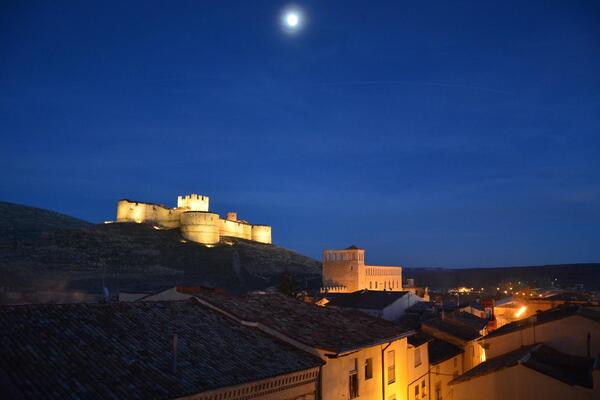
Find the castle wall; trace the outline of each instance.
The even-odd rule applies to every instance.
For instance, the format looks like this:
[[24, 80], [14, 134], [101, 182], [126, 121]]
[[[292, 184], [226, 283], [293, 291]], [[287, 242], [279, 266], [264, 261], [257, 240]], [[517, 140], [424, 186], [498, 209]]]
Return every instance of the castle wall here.
[[252, 240], [252, 225], [238, 221], [234, 221], [225, 219], [219, 219], [219, 231], [221, 236], [228, 236], [240, 238], [250, 240]]
[[219, 215], [211, 212], [195, 211], [189, 211], [181, 213], [181, 233], [188, 240], [205, 244], [215, 244], [220, 241], [219, 226]]
[[201, 211], [208, 212], [209, 208], [209, 197], [207, 196], [195, 194], [189, 194], [191, 195], [178, 196], [177, 207], [186, 209], [192, 211]]
[[237, 220], [237, 212], [228, 212], [225, 219], [221, 219], [217, 213], [209, 212], [209, 196], [191, 194], [183, 196], [178, 196], [177, 208], [169, 208], [160, 204], [130, 201], [125, 199], [119, 201], [117, 207], [117, 222], [131, 222], [152, 224], [165, 228], [180, 228], [183, 236], [188, 240], [205, 244], [214, 244], [219, 242], [221, 236], [228, 236], [257, 241], [261, 243], [271, 244], [271, 227], [264, 225], [252, 225], [244, 221]]
[[125, 199], [118, 202], [117, 213], [117, 222], [131, 222], [155, 224], [165, 228], [176, 228], [180, 226], [180, 217], [181, 211], [175, 209], [171, 209], [159, 204], [147, 203], [130, 201]]
[[271, 226], [263, 225], [252, 225], [252, 240], [262, 243], [268, 244], [272, 244], [271, 230]]

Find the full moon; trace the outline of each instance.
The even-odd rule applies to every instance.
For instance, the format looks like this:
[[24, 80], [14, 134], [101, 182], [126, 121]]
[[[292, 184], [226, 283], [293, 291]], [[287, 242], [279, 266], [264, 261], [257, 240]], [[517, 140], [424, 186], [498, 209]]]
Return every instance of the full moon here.
[[297, 27], [297, 26], [299, 22], [299, 16], [295, 13], [291, 12], [286, 15], [286, 24], [291, 28]]
[[280, 17], [280, 21], [281, 27], [283, 31], [289, 34], [295, 34], [302, 29], [305, 23], [305, 19], [302, 12], [299, 8], [294, 7], [292, 8], [288, 8], [283, 11]]

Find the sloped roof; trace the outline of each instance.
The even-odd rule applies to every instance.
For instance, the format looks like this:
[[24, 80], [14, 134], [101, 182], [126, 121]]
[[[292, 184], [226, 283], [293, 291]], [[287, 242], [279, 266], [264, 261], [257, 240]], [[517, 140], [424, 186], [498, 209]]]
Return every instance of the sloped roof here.
[[391, 322], [370, 316], [362, 312], [350, 309], [341, 309], [329, 307], [322, 307], [300, 301], [278, 293], [250, 294], [243, 296], [233, 296], [213, 291], [204, 290], [194, 294], [199, 298], [225, 311], [242, 320], [260, 323], [306, 345], [337, 353], [341, 353], [382, 343], [410, 335], [413, 331], [399, 326]]
[[588, 358], [569, 355], [558, 351], [549, 346], [542, 344], [538, 344], [524, 347], [520, 349], [488, 360], [484, 362], [449, 382], [450, 386], [451, 385], [463, 382], [520, 364], [526, 367], [570, 385], [576, 385], [591, 388], [593, 384], [590, 372], [593, 364], [593, 360]]
[[487, 319], [478, 317], [477, 316], [467, 312], [457, 312], [446, 314], [446, 319], [450, 322], [455, 322], [462, 325], [465, 325], [478, 331], [483, 329], [487, 327], [488, 321]]
[[[194, 300], [173, 302], [137, 302], [133, 303], [6, 306], [0, 308], [0, 375], [3, 379], [0, 388], [0, 397], [60, 399], [76, 396], [86, 398], [174, 398], [267, 378], [322, 365], [321, 360], [261, 332], [254, 328], [246, 327], [213, 311]], [[176, 374], [172, 372], [173, 334], [178, 334]]]
[[466, 325], [460, 323], [455, 320], [448, 319], [446, 318], [443, 320], [439, 317], [423, 321], [422, 325], [437, 330], [441, 331], [445, 333], [458, 339], [463, 342], [468, 342], [476, 339], [481, 336], [478, 330]]
[[538, 325], [577, 315], [600, 323], [600, 307], [596, 307], [576, 305], [561, 305], [561, 306], [545, 311], [539, 312], [534, 316], [507, 324], [486, 335], [479, 340], [484, 340], [492, 338], [527, 328], [533, 325]]
[[344, 250], [365, 250], [362, 248], [358, 247], [355, 245], [351, 245]]
[[405, 291], [379, 291], [362, 290], [350, 293], [341, 293], [331, 299], [327, 306], [332, 306], [345, 308], [349, 308], [373, 310], [382, 310], [392, 304], [406, 295], [411, 292]]
[[464, 352], [463, 349], [460, 348], [442, 340], [435, 338], [428, 343], [428, 350], [429, 360], [430, 364], [434, 365], [447, 360], [460, 354]]
[[422, 332], [417, 332], [416, 334], [409, 336], [407, 340], [409, 344], [415, 347], [418, 347], [426, 343], [430, 342], [435, 339], [434, 338]]

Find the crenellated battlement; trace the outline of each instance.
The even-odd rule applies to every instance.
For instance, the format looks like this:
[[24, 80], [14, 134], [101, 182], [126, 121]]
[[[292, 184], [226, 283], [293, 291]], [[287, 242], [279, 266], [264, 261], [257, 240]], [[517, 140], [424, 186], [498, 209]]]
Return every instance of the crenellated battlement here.
[[187, 209], [191, 211], [209, 211], [209, 197], [207, 196], [196, 194], [189, 194], [187, 195], [182, 195], [178, 196], [177, 203], [177, 208], [182, 208]]
[[238, 220], [237, 212], [228, 212], [224, 220], [218, 214], [209, 211], [209, 196], [194, 194], [177, 196], [177, 208], [172, 208], [156, 203], [134, 201], [123, 199], [118, 202], [117, 211], [117, 222], [149, 223], [167, 229], [179, 228], [186, 239], [208, 245], [213, 245], [219, 242], [223, 236], [228, 236], [240, 238], [266, 244], [272, 244], [271, 226], [265, 225], [252, 225], [243, 220]]

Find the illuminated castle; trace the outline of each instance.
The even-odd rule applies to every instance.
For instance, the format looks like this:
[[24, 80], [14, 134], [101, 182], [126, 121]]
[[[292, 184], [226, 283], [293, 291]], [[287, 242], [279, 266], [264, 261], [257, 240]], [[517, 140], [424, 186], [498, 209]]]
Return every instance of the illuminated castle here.
[[152, 224], [161, 228], [168, 229], [179, 228], [183, 236], [188, 240], [208, 245], [218, 244], [222, 236], [227, 236], [251, 240], [262, 243], [271, 244], [271, 226], [263, 225], [252, 225], [242, 220], [238, 220], [236, 212], [229, 212], [225, 219], [220, 218], [219, 214], [209, 211], [209, 197], [195, 194], [178, 196], [177, 208], [170, 208], [161, 204], [131, 201], [126, 199], [119, 200], [117, 210], [117, 222], [131, 222]]
[[322, 292], [339, 293], [346, 293], [366, 289], [378, 291], [402, 291], [402, 267], [398, 266], [371, 266], [365, 264], [365, 250], [354, 245], [342, 250], [325, 250], [323, 253], [323, 267], [322, 272], [324, 285], [321, 289]]

